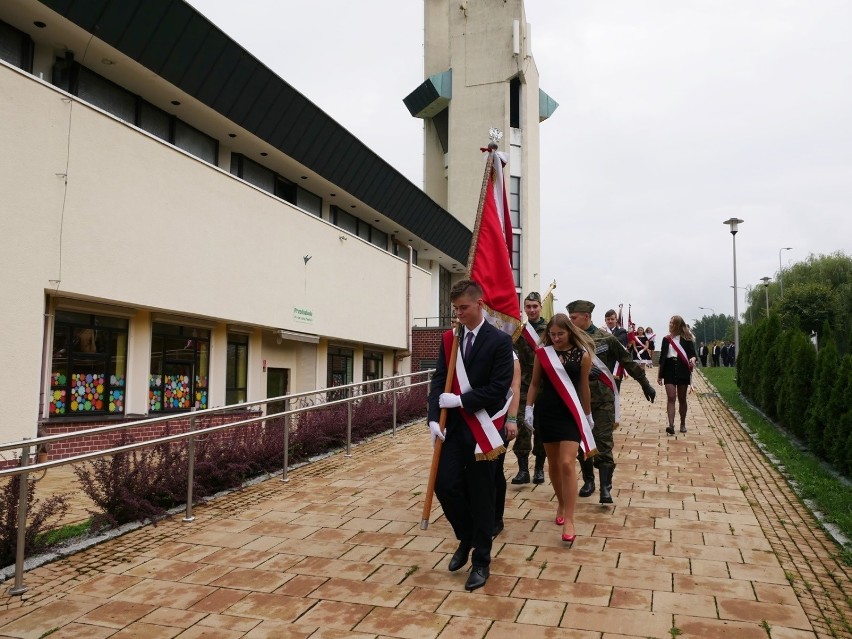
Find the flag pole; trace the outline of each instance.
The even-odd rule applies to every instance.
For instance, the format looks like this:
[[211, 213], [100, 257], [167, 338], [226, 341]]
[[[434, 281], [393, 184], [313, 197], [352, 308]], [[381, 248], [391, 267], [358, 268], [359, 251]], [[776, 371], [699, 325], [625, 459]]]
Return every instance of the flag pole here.
[[[466, 268], [466, 277], [470, 279], [480, 229], [489, 180], [497, 147], [496, 142], [491, 142], [488, 146], [488, 153], [476, 216]], [[425, 531], [428, 527], [438, 467], [443, 441], [437, 437], [434, 444], [432, 461], [424, 499], [420, 528]], [[460, 323], [454, 334], [451, 351], [449, 355], [444, 392], [451, 392], [457, 357], [459, 340], [464, 326]], [[447, 413], [447, 409], [441, 408], [439, 422], [441, 432], [445, 432]]]

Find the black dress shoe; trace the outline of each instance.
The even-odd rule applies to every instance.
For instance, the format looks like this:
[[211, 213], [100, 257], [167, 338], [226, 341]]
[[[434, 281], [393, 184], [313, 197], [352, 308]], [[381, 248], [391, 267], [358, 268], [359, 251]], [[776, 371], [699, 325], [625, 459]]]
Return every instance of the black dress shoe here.
[[489, 566], [474, 566], [471, 571], [469, 576], [465, 584], [465, 589], [468, 591], [472, 591], [482, 587], [486, 584], [487, 580], [490, 575]]
[[492, 539], [496, 538], [503, 530], [504, 528], [504, 523], [501, 519], [499, 522], [495, 523], [494, 529], [493, 530]]
[[448, 570], [452, 572], [458, 571], [460, 569], [467, 563], [470, 552], [470, 548], [464, 545], [460, 545], [453, 555], [448, 565]]

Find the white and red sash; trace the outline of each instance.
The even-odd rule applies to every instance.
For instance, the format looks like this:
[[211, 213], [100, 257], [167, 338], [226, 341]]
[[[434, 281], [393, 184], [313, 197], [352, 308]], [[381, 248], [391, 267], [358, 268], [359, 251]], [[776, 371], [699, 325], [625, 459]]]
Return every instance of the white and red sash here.
[[542, 368], [564, 403], [571, 413], [579, 429], [581, 440], [580, 445], [586, 459], [598, 453], [592, 431], [587, 421], [585, 414], [573, 383], [561, 363], [553, 345], [536, 349], [535, 353], [539, 360]]
[[[615, 422], [616, 428], [620, 421], [621, 408], [620, 403], [620, 393], [615, 378], [606, 365], [595, 353], [593, 356], [593, 364], [600, 370], [601, 374], [598, 380], [612, 390], [614, 397]], [[616, 368], [620, 365], [617, 361]]]
[[539, 344], [540, 338], [537, 332], [529, 321], [525, 323], [523, 329], [522, 334], [525, 340], [533, 351], [538, 348]]
[[668, 334], [665, 338], [668, 342], [671, 348], [673, 348], [677, 354], [678, 358], [686, 365], [689, 370], [691, 370], [692, 366], [682, 346], [677, 342]]
[[617, 361], [615, 364], [613, 372], [614, 377], [619, 378], [623, 378], [625, 374], [625, 370], [621, 362]]
[[[495, 459], [507, 451], [498, 430], [502, 427], [513, 394], [510, 389], [504, 407], [491, 418], [483, 408], [472, 414], [463, 408], [459, 408], [460, 414], [470, 429], [476, 442], [475, 455], [478, 461]], [[472, 390], [463, 361], [461, 343], [459, 345], [452, 385], [453, 392], [459, 395]], [[452, 347], [453, 331], [446, 331], [443, 336], [445, 354], [450, 354]]]

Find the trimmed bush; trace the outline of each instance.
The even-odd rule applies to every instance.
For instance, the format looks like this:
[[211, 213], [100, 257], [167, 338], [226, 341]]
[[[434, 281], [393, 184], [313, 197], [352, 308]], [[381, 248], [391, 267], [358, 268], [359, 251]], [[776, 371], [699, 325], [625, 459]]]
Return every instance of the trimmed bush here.
[[849, 439], [850, 420], [846, 418], [850, 412], [850, 397], [852, 397], [852, 354], [847, 354], [842, 359], [832, 389], [826, 411], [827, 418], [823, 441], [828, 460], [839, 469], [846, 466], [846, 461], [848, 453], [845, 449]]
[[816, 352], [809, 339], [801, 331], [795, 331], [791, 337], [788, 364], [783, 380], [782, 399], [780, 403], [780, 417], [783, 424], [803, 440], [807, 438], [807, 430], [805, 426], [807, 409], [812, 397], [814, 371], [816, 366]]
[[805, 438], [810, 449], [819, 456], [825, 458], [826, 452], [824, 437], [825, 426], [828, 418], [827, 407], [838, 371], [840, 360], [833, 340], [826, 340], [821, 347], [816, 359], [811, 397], [806, 411], [805, 430]]
[[[25, 557], [45, 549], [48, 545], [43, 533], [55, 527], [68, 510], [68, 496], [64, 494], [51, 496], [45, 500], [34, 499], [36, 481], [27, 478], [27, 526], [25, 536]], [[0, 488], [0, 512], [2, 516], [0, 523], [0, 565], [7, 566], [16, 562], [19, 493], [20, 487], [20, 476], [14, 476]]]
[[[188, 444], [183, 440], [99, 459], [74, 468], [86, 493], [100, 509], [93, 513], [93, 529], [147, 519], [155, 523], [171, 509], [186, 502]], [[250, 477], [281, 470], [283, 462], [285, 418], [277, 418], [258, 423], [198, 436], [195, 441], [195, 470], [193, 478], [193, 496], [196, 501], [223, 490], [238, 488]], [[344, 446], [346, 441], [347, 407], [343, 404], [319, 408], [292, 416], [289, 431], [289, 461], [293, 464]], [[390, 429], [392, 425], [392, 402], [390, 398], [366, 397], [352, 403], [352, 442], [356, 443], [368, 437]], [[426, 389], [400, 389], [397, 393], [397, 410], [398, 424], [424, 417], [426, 406]], [[133, 443], [130, 436], [125, 434], [121, 444]]]

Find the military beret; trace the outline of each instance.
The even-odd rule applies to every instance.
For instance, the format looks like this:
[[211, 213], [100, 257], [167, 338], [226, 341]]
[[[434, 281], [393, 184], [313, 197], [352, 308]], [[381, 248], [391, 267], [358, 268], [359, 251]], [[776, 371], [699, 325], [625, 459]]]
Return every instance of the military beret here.
[[525, 301], [528, 300], [541, 303], [541, 298], [540, 293], [534, 291], [532, 292], [531, 292], [526, 296]]
[[592, 313], [595, 307], [595, 306], [592, 302], [584, 300], [575, 300], [567, 305], [566, 308], [569, 313], [579, 312], [580, 313]]

